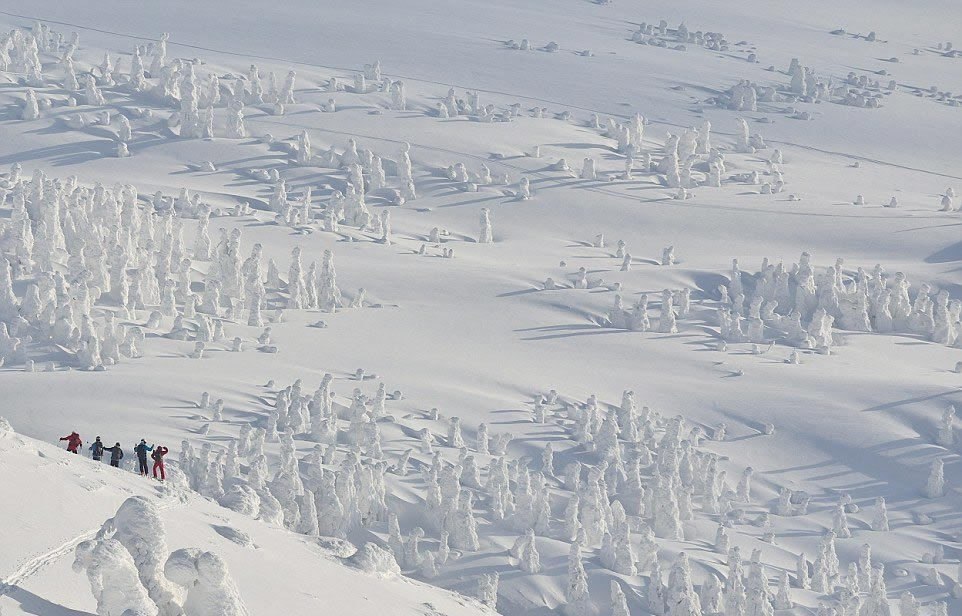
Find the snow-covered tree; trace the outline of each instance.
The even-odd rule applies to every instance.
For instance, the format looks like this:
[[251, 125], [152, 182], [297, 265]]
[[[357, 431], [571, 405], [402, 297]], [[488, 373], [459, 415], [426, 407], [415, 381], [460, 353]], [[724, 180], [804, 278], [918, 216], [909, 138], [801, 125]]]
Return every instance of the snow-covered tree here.
[[31, 88], [26, 89], [26, 97], [23, 109], [21, 113], [21, 120], [35, 120], [40, 118], [40, 113], [38, 101], [35, 91]]
[[673, 293], [670, 289], [665, 289], [662, 294], [662, 305], [661, 316], [659, 320], [658, 331], [662, 333], [677, 333], [676, 316], [673, 304]]
[[389, 87], [389, 91], [391, 98], [391, 109], [403, 111], [407, 107], [404, 83], [399, 80], [390, 83]]
[[480, 212], [480, 229], [478, 239], [478, 243], [484, 244], [493, 242], [492, 227], [490, 217], [490, 212], [488, 208], [482, 208]]
[[519, 187], [517, 195], [522, 200], [529, 200], [531, 197], [530, 180], [526, 177], [522, 177], [519, 182]]
[[927, 498], [937, 498], [944, 495], [944, 463], [942, 459], [938, 458], [933, 461], [930, 468], [930, 472], [925, 487], [924, 493]]
[[118, 540], [108, 538], [84, 541], [77, 545], [73, 565], [73, 571], [86, 573], [97, 604], [97, 615], [102, 616], [114, 616], [124, 614], [142, 614], [146, 616], [155, 616], [159, 613], [157, 606], [149, 597], [138, 576], [138, 572], [132, 556]]
[[616, 580], [612, 579], [610, 583], [611, 595], [611, 616], [630, 616], [630, 612], [628, 606], [625, 594], [621, 587], [620, 583]]
[[84, 89], [84, 95], [86, 104], [88, 105], [101, 107], [106, 105], [106, 101], [101, 91], [97, 86], [96, 81], [92, 73], [88, 73], [85, 78]]
[[955, 417], [956, 409], [952, 404], [943, 410], [936, 441], [938, 445], [945, 447], [951, 447], [955, 442], [953, 425]]
[[673, 246], [664, 247], [661, 261], [661, 265], [666, 266], [674, 265], [676, 261]]
[[794, 604], [791, 598], [791, 588], [790, 588], [788, 572], [783, 570], [779, 575], [777, 591], [774, 603], [774, 608], [778, 610], [785, 610], [794, 608]]
[[473, 500], [471, 492], [465, 490], [460, 493], [456, 507], [451, 515], [452, 525], [449, 530], [451, 547], [471, 551], [477, 551], [480, 546], [477, 529], [477, 524], [473, 509]]
[[165, 526], [159, 510], [154, 502], [144, 497], [136, 496], [127, 499], [120, 507], [114, 517], [104, 523], [98, 535], [102, 538], [111, 537], [122, 545], [132, 558], [141, 582], [152, 601], [159, 610], [159, 616], [180, 616], [179, 595], [176, 588], [168, 580], [163, 571], [164, 561], [168, 553]]
[[751, 489], [751, 482], [754, 472], [753, 468], [749, 466], [745, 468], [743, 472], [736, 490], [737, 497], [742, 502], [749, 503], [751, 499], [750, 495]]
[[676, 494], [666, 478], [661, 478], [654, 487], [653, 501], [654, 511], [654, 523], [653, 528], [656, 536], [676, 540], [685, 538]]
[[303, 269], [303, 265], [301, 261], [301, 247], [296, 247], [292, 249], [291, 262], [287, 287], [289, 295], [288, 300], [288, 308], [293, 309], [302, 309], [307, 307], [307, 292], [304, 284]]
[[166, 576], [186, 590], [186, 596], [183, 606], [185, 613], [194, 616], [247, 616], [249, 613], [231, 576], [223, 559], [214, 553], [192, 548], [184, 548], [173, 552], [167, 560], [164, 569]]
[[860, 610], [860, 616], [890, 616], [891, 610], [887, 595], [887, 591], [884, 579], [884, 570], [881, 564], [876, 565], [871, 573], [871, 581], [868, 591], [868, 595], [863, 604]]
[[875, 510], [874, 512], [871, 526], [872, 530], [881, 532], [889, 530], [889, 524], [886, 503], [884, 497], [877, 497], [875, 503]]
[[461, 429], [461, 421], [459, 417], [451, 417], [449, 420], [448, 435], [448, 446], [459, 449], [465, 446]]
[[528, 529], [523, 537], [518, 556], [519, 562], [519, 568], [524, 572], [533, 574], [541, 571], [540, 557], [535, 544], [535, 537], [533, 529]]
[[903, 591], [899, 599], [899, 612], [900, 616], [919, 616], [921, 606], [919, 602], [910, 591]]
[[496, 609], [499, 583], [499, 574], [496, 572], [483, 573], [478, 581], [478, 598], [482, 604], [492, 609]]
[[650, 612], [656, 616], [665, 616], [666, 612], [666, 590], [663, 582], [663, 578], [659, 561], [656, 558], [652, 563], [651, 571], [649, 577], [647, 593], [647, 606]]
[[806, 559], [804, 553], [800, 553], [796, 558], [796, 587], [802, 589], [808, 589], [810, 585], [809, 567]]
[[568, 571], [565, 598], [566, 602], [565, 613], [569, 616], [588, 616], [595, 611], [589, 595], [587, 575], [584, 568], [580, 542], [576, 541], [571, 544], [568, 559]]
[[247, 131], [244, 120], [244, 103], [238, 100], [234, 100], [229, 106], [227, 116], [226, 127], [227, 137], [231, 139], [243, 139], [247, 137]]
[[668, 616], [701, 616], [702, 612], [699, 595], [694, 591], [692, 580], [690, 564], [686, 553], [681, 551], [670, 572], [667, 593]]
[[844, 538], [851, 538], [851, 532], [848, 526], [847, 515], [844, 507], [841, 503], [836, 505], [836, 507], [833, 513], [833, 531], [837, 537]]
[[721, 583], [715, 575], [709, 574], [708, 578], [699, 591], [699, 597], [702, 608], [703, 614], [715, 614], [722, 613], [724, 606]]
[[595, 166], [595, 161], [591, 158], [585, 158], [583, 161], [583, 166], [579, 176], [581, 179], [592, 180], [597, 179], [597, 174]]
[[341, 294], [336, 282], [336, 274], [333, 257], [333, 252], [329, 250], [325, 250], [323, 254], [321, 273], [318, 283], [318, 288], [317, 293], [319, 308], [324, 311], [333, 313], [342, 306]]
[[277, 102], [284, 105], [295, 104], [294, 89], [295, 85], [296, 73], [294, 70], [290, 70], [287, 75], [280, 91], [277, 96]]

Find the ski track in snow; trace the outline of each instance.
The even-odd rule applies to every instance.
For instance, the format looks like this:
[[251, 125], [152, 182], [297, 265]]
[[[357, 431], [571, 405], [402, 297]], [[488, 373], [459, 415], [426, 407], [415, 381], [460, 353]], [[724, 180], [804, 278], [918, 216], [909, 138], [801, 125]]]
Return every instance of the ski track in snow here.
[[81, 543], [94, 537], [100, 529], [99, 526], [93, 529], [88, 530], [68, 540], [60, 545], [24, 562], [15, 572], [0, 581], [0, 596], [6, 595], [15, 588], [50, 564], [67, 555]]
[[[101, 529], [102, 524], [81, 533], [59, 545], [45, 552], [26, 561], [14, 572], [0, 581], [0, 596], [9, 595], [10, 591], [14, 590], [24, 582], [42, 570], [47, 566], [70, 554], [80, 543], [94, 538]], [[161, 511], [169, 509], [180, 503], [165, 502], [156, 506]]]

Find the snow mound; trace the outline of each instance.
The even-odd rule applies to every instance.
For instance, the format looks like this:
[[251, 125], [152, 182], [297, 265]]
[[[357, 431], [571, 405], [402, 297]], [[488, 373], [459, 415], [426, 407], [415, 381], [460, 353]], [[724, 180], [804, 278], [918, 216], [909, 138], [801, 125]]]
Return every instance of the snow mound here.
[[348, 558], [345, 562], [367, 573], [383, 577], [391, 577], [400, 575], [401, 570], [394, 556], [391, 552], [369, 542], [361, 546], [354, 555]]
[[221, 536], [241, 546], [248, 548], [254, 548], [256, 547], [250, 535], [238, 529], [228, 526], [215, 524], [211, 526]]

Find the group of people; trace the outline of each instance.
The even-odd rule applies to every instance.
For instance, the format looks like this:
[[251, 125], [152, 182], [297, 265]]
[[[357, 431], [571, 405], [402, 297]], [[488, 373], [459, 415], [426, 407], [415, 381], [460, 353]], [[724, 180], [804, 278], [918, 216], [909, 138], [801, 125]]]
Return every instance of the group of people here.
[[[139, 472], [141, 476], [149, 477], [148, 464], [148, 454], [153, 461], [152, 472], [154, 479], [166, 480], [164, 457], [170, 450], [165, 446], [149, 445], [142, 439], [133, 449], [138, 459]], [[92, 444], [88, 448], [94, 461], [101, 462], [108, 451], [110, 466], [118, 468], [124, 456], [124, 452], [119, 441], [113, 447], [108, 447], [101, 441], [101, 437], [97, 436]], [[74, 431], [58, 440], [67, 442], [67, 451], [74, 454], [78, 454], [83, 445], [83, 441], [78, 433]]]

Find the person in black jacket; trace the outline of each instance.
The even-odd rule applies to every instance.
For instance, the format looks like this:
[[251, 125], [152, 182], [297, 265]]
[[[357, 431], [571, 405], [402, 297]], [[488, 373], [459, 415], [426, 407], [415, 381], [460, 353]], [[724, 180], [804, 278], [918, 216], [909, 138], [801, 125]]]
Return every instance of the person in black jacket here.
[[104, 449], [104, 445], [101, 440], [101, 437], [97, 436], [94, 443], [88, 448], [91, 452], [91, 456], [94, 461], [101, 461], [103, 457]]
[[124, 455], [122, 448], [118, 441], [113, 447], [103, 447], [104, 451], [108, 451], [111, 453], [110, 458], [110, 466], [114, 467], [119, 468], [119, 464]]

